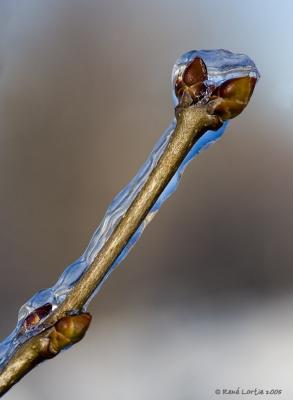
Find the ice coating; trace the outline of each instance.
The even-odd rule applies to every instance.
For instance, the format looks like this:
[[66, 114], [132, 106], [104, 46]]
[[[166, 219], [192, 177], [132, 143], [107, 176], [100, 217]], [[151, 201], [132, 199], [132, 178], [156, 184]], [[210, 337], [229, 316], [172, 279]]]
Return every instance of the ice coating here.
[[[0, 345], [0, 368], [16, 347], [33, 335], [38, 325], [24, 333], [21, 329], [26, 318], [35, 310], [48, 303], [52, 305], [52, 311], [62, 302], [95, 258], [137, 195], [160, 158], [176, 126], [175, 118], [158, 141], [148, 158], [136, 175], [123, 190], [118, 193], [109, 206], [102, 221], [94, 233], [85, 251], [80, 258], [67, 267], [53, 287], [39, 291], [22, 306], [19, 312], [17, 325], [15, 329]], [[206, 82], [207, 91], [202, 101], [207, 102], [212, 89], [228, 79], [249, 76], [258, 79], [259, 75], [254, 63], [245, 55], [232, 53], [225, 50], [202, 50], [198, 51], [190, 51], [179, 58], [174, 66], [172, 74], [173, 95], [174, 107], [179, 103], [174, 90], [177, 79], [181, 76], [187, 66], [195, 57], [199, 57], [203, 60], [207, 67], [208, 78]], [[92, 296], [85, 305], [85, 309], [94, 295], [98, 292], [102, 285], [113, 270], [125, 257], [138, 240], [146, 226], [169, 196], [176, 190], [185, 167], [197, 154], [222, 136], [229, 122], [225, 122], [218, 131], [207, 131], [194, 145], [140, 226], [112, 265]]]
[[[206, 82], [208, 87], [218, 86], [225, 81], [234, 78], [244, 77], [247, 76], [259, 79], [260, 75], [253, 61], [245, 54], [238, 54], [222, 49], [217, 50], [192, 50], [182, 55], [176, 62], [173, 68], [172, 77], [173, 89], [175, 86], [176, 81], [180, 75], [181, 75], [188, 64], [197, 57], [201, 58], [204, 62], [207, 68], [208, 78]], [[178, 104], [178, 98], [176, 97], [175, 90], [173, 90], [173, 102], [176, 107]], [[210, 90], [207, 90], [207, 101], [210, 94]]]

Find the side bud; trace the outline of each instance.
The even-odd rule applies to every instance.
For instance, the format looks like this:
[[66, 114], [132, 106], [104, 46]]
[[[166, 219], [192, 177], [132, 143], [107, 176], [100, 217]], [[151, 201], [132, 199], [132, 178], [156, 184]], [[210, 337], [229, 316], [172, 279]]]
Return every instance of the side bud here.
[[49, 302], [37, 308], [28, 315], [23, 322], [21, 327], [19, 331], [19, 335], [23, 335], [24, 334], [28, 331], [36, 327], [42, 319], [44, 319], [52, 310], [52, 306]]
[[242, 77], [228, 80], [218, 87], [212, 95], [211, 100], [208, 105], [208, 111], [212, 114], [219, 116], [223, 121], [234, 118], [242, 112], [248, 103], [253, 92], [256, 82], [256, 78], [250, 77]]
[[49, 346], [49, 351], [53, 356], [61, 351], [61, 350], [78, 342], [83, 338], [90, 324], [92, 316], [88, 313], [81, 313], [83, 314], [68, 316], [64, 317], [58, 320], [49, 336], [50, 341]]
[[204, 62], [200, 57], [197, 57], [189, 63], [185, 69], [182, 75], [178, 77], [175, 86], [175, 93], [178, 99], [179, 103], [182, 107], [188, 107], [196, 103], [205, 96], [206, 88], [205, 82], [208, 78], [206, 66]]

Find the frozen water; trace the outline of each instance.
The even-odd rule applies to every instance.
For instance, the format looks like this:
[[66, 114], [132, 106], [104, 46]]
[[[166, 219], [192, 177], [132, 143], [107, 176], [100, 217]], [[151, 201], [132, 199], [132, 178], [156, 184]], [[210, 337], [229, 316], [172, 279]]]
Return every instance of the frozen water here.
[[[182, 55], [176, 62], [173, 68], [172, 74], [173, 92], [173, 100], [175, 107], [179, 103], [174, 90], [176, 81], [180, 75], [181, 75], [188, 64], [197, 57], [201, 58], [204, 62], [207, 68], [208, 78], [206, 82], [207, 86], [218, 86], [225, 81], [229, 79], [243, 77], [247, 76], [259, 79], [260, 75], [254, 63], [247, 55], [234, 53], [223, 49], [216, 50], [192, 50]], [[208, 90], [207, 94], [209, 94]]]

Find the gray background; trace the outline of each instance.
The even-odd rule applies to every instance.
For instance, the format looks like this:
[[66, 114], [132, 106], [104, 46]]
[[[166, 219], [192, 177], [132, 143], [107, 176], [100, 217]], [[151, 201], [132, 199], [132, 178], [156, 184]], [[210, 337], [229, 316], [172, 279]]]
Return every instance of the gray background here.
[[293, 5], [291, 1], [173, 0], [99, 0], [0, 0], [0, 248], [1, 268], [0, 293], [1, 307], [0, 334], [3, 339], [14, 327], [18, 308], [38, 289], [52, 285], [66, 266], [81, 254], [111, 199], [133, 176], [147, 156], [155, 142], [172, 119], [170, 74], [173, 64], [179, 55], [190, 49], [221, 48], [246, 53], [255, 60], [262, 77], [249, 106], [231, 125], [221, 141], [202, 154], [189, 166], [175, 195], [164, 206], [129, 256], [111, 277], [89, 308], [95, 318], [86, 339], [74, 348], [33, 371], [9, 392], [6, 399], [115, 399], [206, 400], [224, 397], [214, 395], [215, 389], [283, 389], [283, 395], [266, 397], [290, 400], [293, 394], [292, 378], [293, 334], [292, 312], [293, 300], [292, 236], [293, 160], [292, 22]]

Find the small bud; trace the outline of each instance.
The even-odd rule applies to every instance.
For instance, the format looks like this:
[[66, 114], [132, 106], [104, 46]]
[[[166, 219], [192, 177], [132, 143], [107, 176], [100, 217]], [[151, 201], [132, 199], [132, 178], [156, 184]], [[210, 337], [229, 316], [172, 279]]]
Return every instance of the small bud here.
[[251, 77], [243, 77], [231, 79], [223, 83], [213, 94], [214, 100], [211, 100], [208, 107], [210, 112], [217, 115], [224, 121], [235, 117], [241, 113], [247, 105], [252, 94], [256, 83], [256, 79]]
[[196, 84], [201, 83], [207, 79], [207, 70], [206, 66], [204, 62], [201, 58], [197, 57], [185, 68], [183, 75], [183, 79], [184, 83], [188, 86], [192, 86]]
[[58, 320], [49, 336], [50, 342], [49, 349], [51, 353], [56, 354], [66, 347], [76, 343], [81, 340], [84, 336], [90, 324], [92, 316], [88, 313], [81, 313], [83, 314], [68, 316], [64, 317]]
[[197, 56], [185, 69], [182, 75], [178, 76], [177, 80], [175, 84], [175, 93], [178, 99], [180, 104], [183, 108], [191, 106], [192, 104], [196, 104], [204, 95], [206, 91], [206, 86], [204, 82], [208, 78], [206, 65], [202, 59]]
[[219, 93], [220, 97], [228, 99], [238, 100], [239, 101], [247, 104], [253, 92], [256, 82], [256, 78], [250, 77], [246, 77], [236, 78], [228, 80], [221, 85], [219, 89]]
[[50, 313], [52, 309], [52, 305], [49, 303], [47, 303], [37, 308], [28, 315], [25, 319], [20, 329], [20, 334], [24, 334], [25, 333], [29, 330], [33, 328], [44, 318]]

